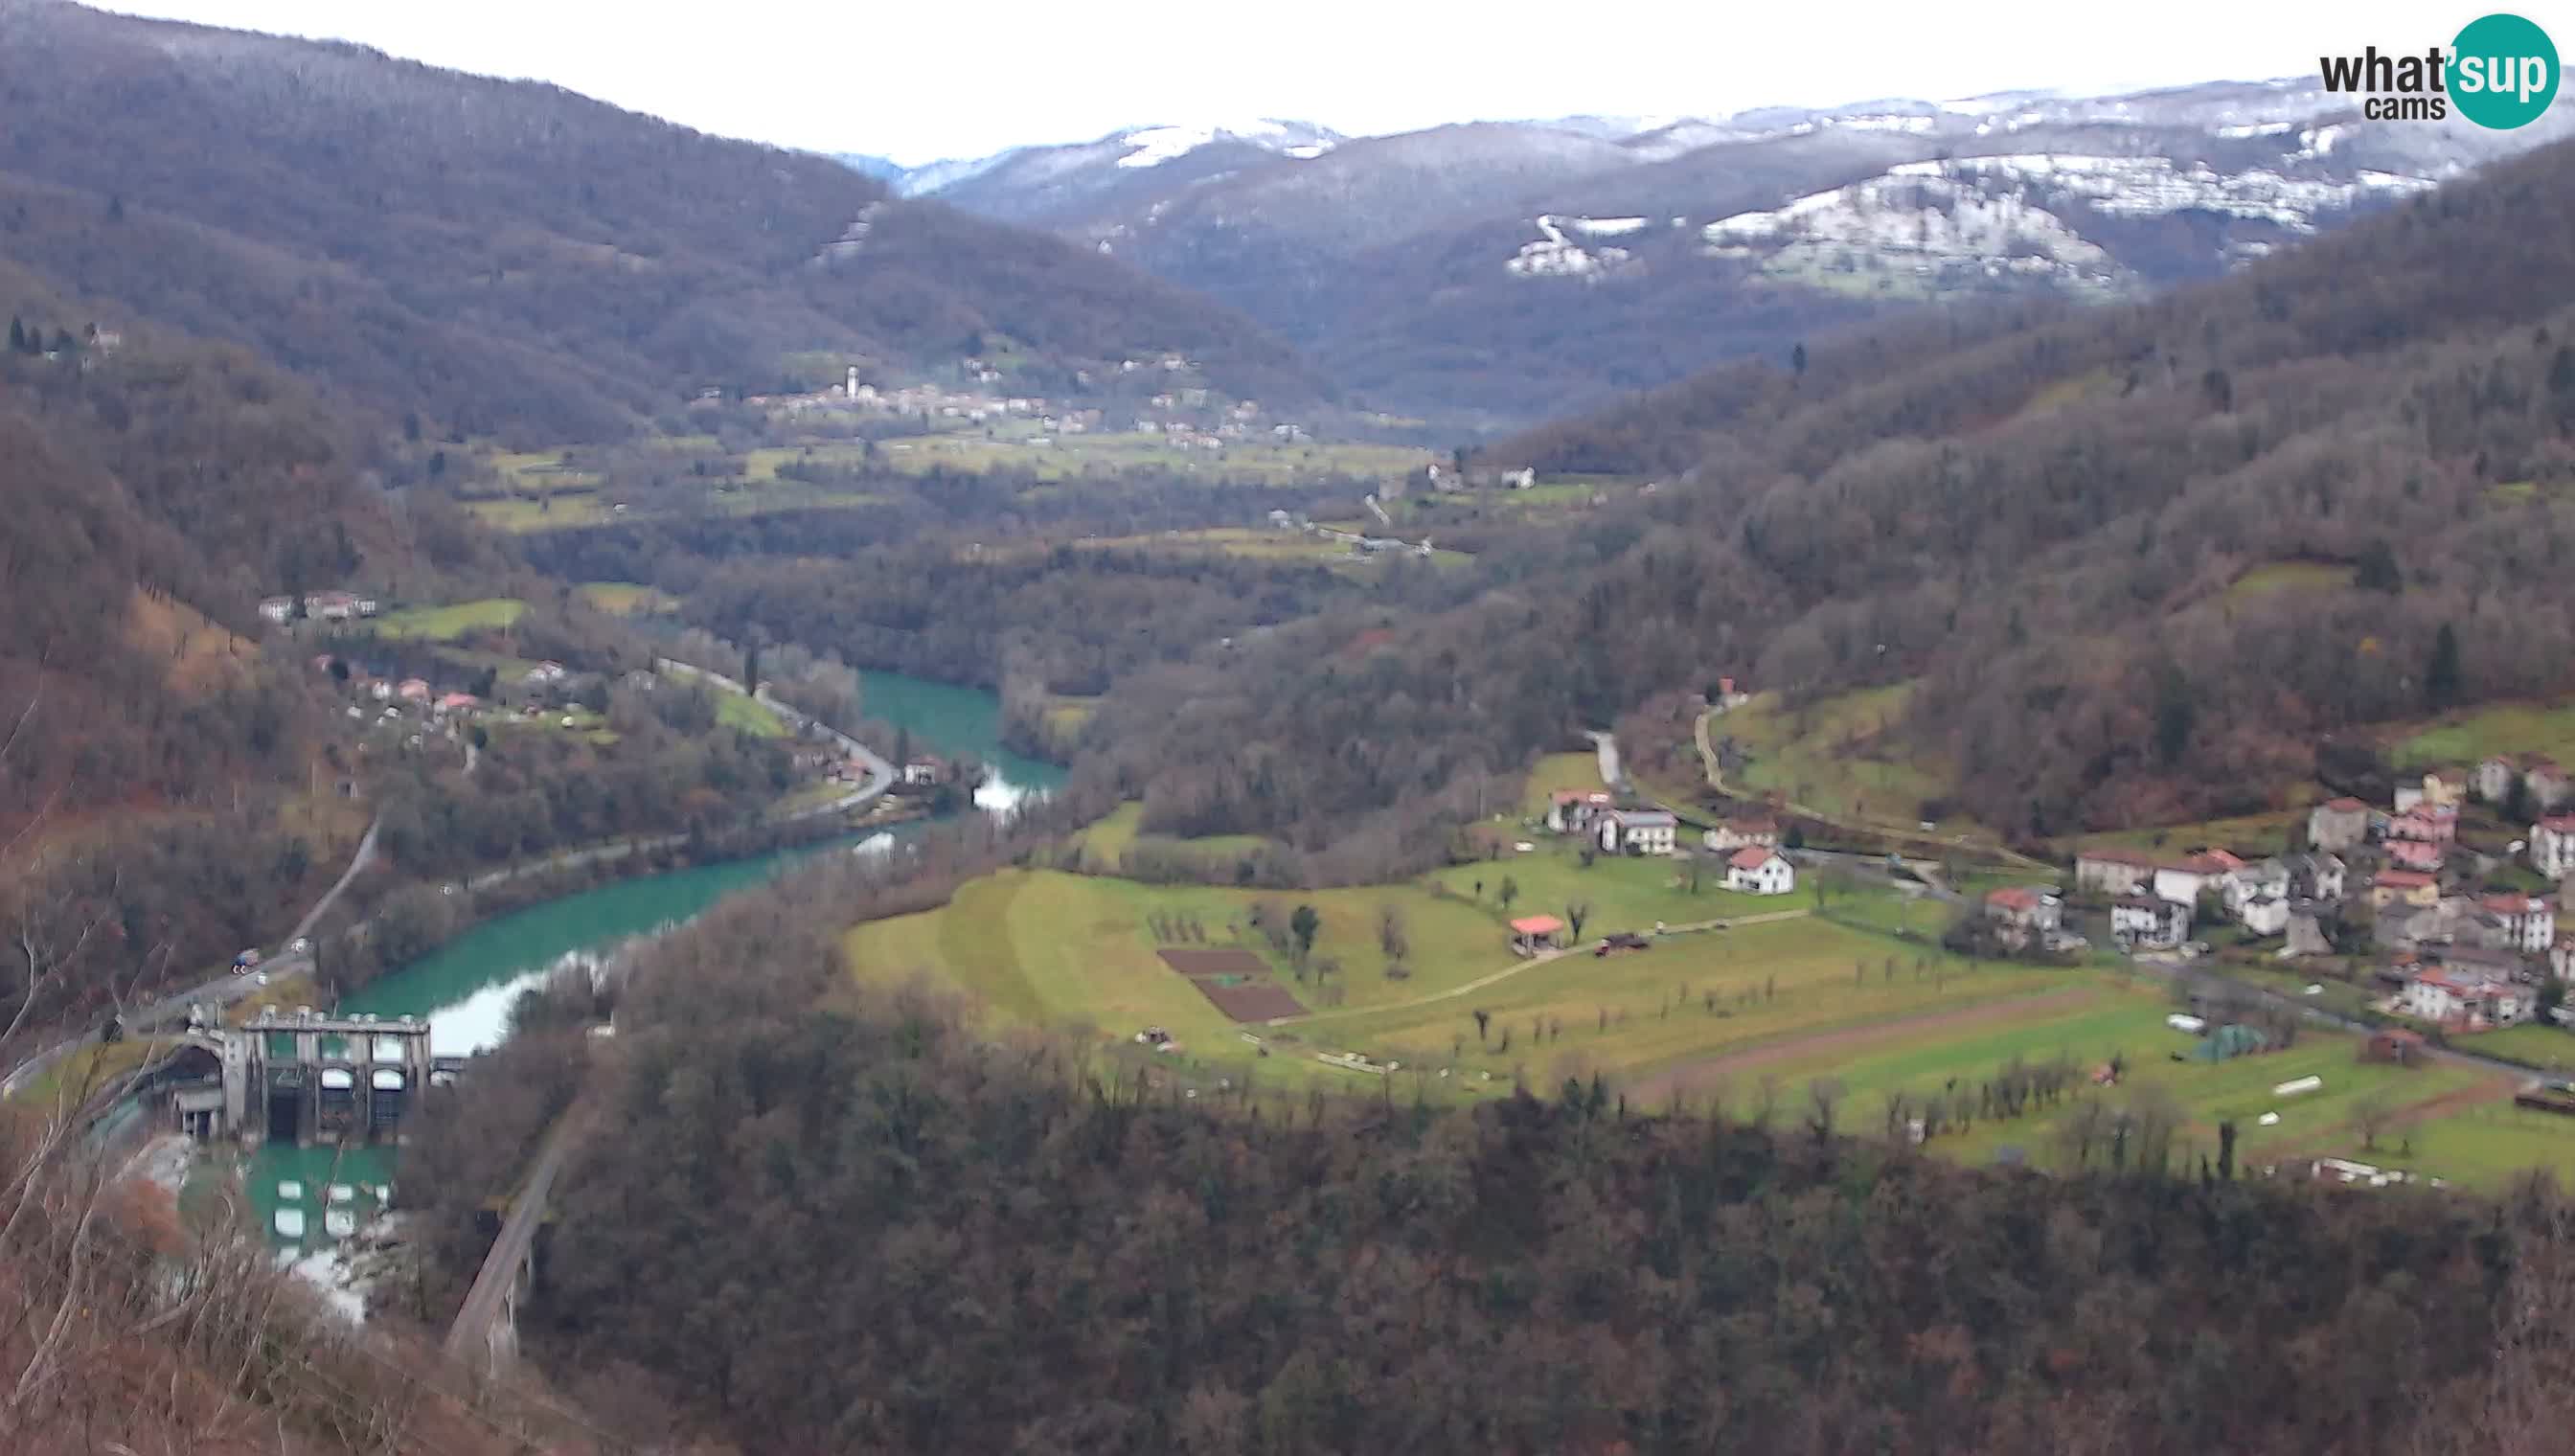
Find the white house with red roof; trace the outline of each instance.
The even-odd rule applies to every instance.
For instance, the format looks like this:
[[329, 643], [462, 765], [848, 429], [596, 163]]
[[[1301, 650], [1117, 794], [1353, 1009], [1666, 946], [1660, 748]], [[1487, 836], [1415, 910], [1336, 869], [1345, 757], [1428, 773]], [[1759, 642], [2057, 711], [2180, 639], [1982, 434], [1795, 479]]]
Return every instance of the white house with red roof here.
[[2529, 852], [2532, 865], [2545, 878], [2556, 880], [2575, 872], [2575, 813], [2545, 816], [2534, 824], [2529, 840]]
[[2555, 942], [2555, 909], [2549, 900], [2519, 892], [2485, 894], [2478, 905], [2500, 921], [2513, 947], [2528, 955], [2547, 952]]
[[1727, 859], [1726, 888], [1740, 892], [1765, 895], [1786, 894], [1794, 890], [1795, 876], [1792, 863], [1776, 850], [1765, 846], [1754, 845], [1738, 849]]
[[2507, 977], [2491, 974], [2481, 968], [2461, 965], [2443, 965], [2417, 970], [2407, 981], [2400, 1001], [2406, 1013], [2441, 1025], [2467, 1029], [2514, 1024], [2527, 1016], [2532, 1001], [2521, 986]]
[[1996, 925], [1999, 936], [2008, 944], [2021, 945], [2055, 932], [2061, 924], [2061, 901], [2055, 894], [2034, 886], [2010, 886], [1989, 891], [1983, 899], [1983, 913]]
[[2530, 803], [2543, 811], [2554, 809], [2575, 794], [2575, 781], [2570, 781], [2568, 774], [2551, 758], [2535, 755], [2524, 759], [2523, 779]]
[[2316, 848], [2334, 851], [2348, 849], [2365, 842], [2370, 825], [2371, 811], [2367, 803], [2357, 798], [2345, 796], [2327, 800], [2312, 807], [2308, 818], [2308, 841]]
[[2215, 886], [2229, 874], [2243, 867], [2244, 860], [2222, 849], [2207, 849], [2181, 860], [2157, 865], [2151, 891], [2158, 897], [2188, 904], [2196, 903], [2203, 891]]
[[1611, 795], [1603, 790], [1560, 789], [1552, 793], [1546, 818], [1547, 828], [1560, 833], [1581, 832], [1587, 828], [1594, 815], [1608, 809], [1612, 803]]

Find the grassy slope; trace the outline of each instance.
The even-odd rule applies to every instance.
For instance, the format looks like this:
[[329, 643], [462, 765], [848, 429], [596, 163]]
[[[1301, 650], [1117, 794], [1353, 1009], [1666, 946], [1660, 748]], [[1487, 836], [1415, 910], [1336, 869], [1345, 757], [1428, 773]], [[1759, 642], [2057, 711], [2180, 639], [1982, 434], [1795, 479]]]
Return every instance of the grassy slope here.
[[[1314, 1013], [1284, 1028], [1257, 1028], [1281, 1054], [1262, 1063], [1263, 1074], [1347, 1081], [1310, 1061], [1314, 1050], [1353, 1050], [1449, 1073], [1436, 1087], [1454, 1096], [1602, 1071], [1634, 1084], [1663, 1070], [1707, 1067], [1692, 1096], [1723, 1084], [1728, 1105], [1743, 1111], [1761, 1080], [1778, 1087], [1783, 1107], [1802, 1106], [1805, 1083], [1828, 1075], [1844, 1085], [1843, 1126], [1875, 1131], [1890, 1090], [1927, 1095], [1952, 1082], [1970, 1089], [2010, 1059], [2071, 1058], [2085, 1069], [2123, 1053], [2129, 1073], [2117, 1089], [2078, 1092], [2056, 1107], [1938, 1139], [1935, 1152], [1977, 1162], [2012, 1143], [2043, 1164], [2060, 1157], [2057, 1130], [2082, 1096], [2121, 1106], [2151, 1088], [2181, 1110], [2183, 1155], [2213, 1154], [2218, 1121], [2236, 1121], [2244, 1160], [2357, 1149], [2353, 1110], [2372, 1095], [2423, 1121], [2412, 1167], [2488, 1187], [2528, 1164], [2575, 1167], [2575, 1125], [2499, 1111], [2511, 1080], [2444, 1063], [2412, 1070], [2359, 1062], [2356, 1037], [2309, 1031], [2293, 1049], [2217, 1064], [2169, 1059], [2192, 1039], [2167, 1027], [2160, 988], [2116, 972], [1960, 961], [1921, 943], [1809, 917], [1661, 939], [1646, 951], [1519, 963], [1502, 948], [1498, 905], [1435, 897], [1419, 884], [1271, 895], [1205, 886], [1158, 886], [1051, 871], [1008, 870], [970, 883], [944, 909], [858, 926], [845, 941], [855, 975], [895, 981], [922, 971], [974, 992], [1001, 1023], [1091, 1026], [1120, 1038], [1149, 1023], [1169, 1028], [1198, 1060], [1240, 1070], [1257, 1056], [1238, 1028], [1156, 957], [1149, 916], [1195, 915], [1209, 945], [1252, 948]], [[1255, 899], [1314, 904], [1324, 919], [1315, 954], [1340, 960], [1346, 1004], [1332, 1008], [1266, 946], [1246, 914]], [[1412, 943], [1410, 980], [1384, 978], [1376, 914], [1387, 903], [1401, 908]], [[2323, 1089], [2284, 1099], [2272, 1087], [2312, 1073]], [[1479, 1044], [1475, 1010], [1489, 1016]]]
[[578, 589], [585, 600], [596, 609], [617, 616], [633, 616], [661, 614], [676, 610], [679, 601], [652, 587], [628, 583], [607, 582], [584, 584]]
[[[1924, 800], [1950, 793], [1954, 781], [1945, 766], [1914, 757], [1884, 757], [1875, 739], [1900, 720], [1912, 690], [1907, 684], [1825, 698], [1800, 710], [1785, 709], [1776, 693], [1762, 693], [1712, 724], [1712, 736], [1730, 737], [1753, 755], [1738, 776], [1742, 787], [1755, 792], [1776, 790], [1831, 815], [1908, 822], [1921, 819]], [[1972, 827], [1961, 820], [1941, 827], [1961, 830]]]
[[524, 602], [504, 598], [482, 600], [432, 608], [417, 608], [391, 613], [375, 620], [375, 634], [389, 640], [452, 642], [472, 631], [505, 629], [513, 625], [526, 610]]
[[2392, 756], [2397, 765], [2409, 768], [2471, 763], [2495, 753], [2542, 752], [2564, 763], [2575, 763], [2575, 704], [2552, 707], [2524, 704], [2499, 704], [2457, 714], [2400, 734], [2393, 742]]
[[[2110, 831], [2081, 836], [2065, 842], [2068, 853], [2084, 848], [2118, 847], [2179, 855], [2201, 846], [2222, 846], [2246, 858], [2285, 853], [2293, 825], [2302, 824], [2308, 811], [2303, 805], [2234, 818]], [[2312, 785], [2301, 785], [2297, 797], [2312, 797], [2314, 790]]]
[[[1135, 842], [1141, 831], [1142, 804], [1130, 801], [1085, 829], [1076, 840], [1080, 852], [1095, 859], [1105, 871], [1119, 868], [1126, 850]], [[1260, 836], [1247, 833], [1196, 837], [1181, 841], [1215, 859], [1232, 859], [1263, 847], [1268, 842]]]
[[787, 732], [786, 727], [773, 710], [742, 693], [715, 693], [718, 723], [759, 737], [784, 737]]
[[2283, 592], [2309, 592], [2329, 590], [2349, 586], [2355, 574], [2353, 567], [2315, 562], [2273, 562], [2254, 567], [2237, 578], [2221, 596], [2225, 601], [2243, 601]]
[[1599, 774], [1597, 755], [1592, 751], [1547, 754], [1539, 758], [1529, 771], [1522, 799], [1523, 813], [1542, 816], [1549, 807], [1552, 793], [1560, 789], [1596, 790], [1603, 787]]
[[[1721, 889], [1722, 877], [1713, 864], [1706, 866], [1698, 892], [1688, 890], [1686, 870], [1675, 859], [1602, 855], [1585, 868], [1570, 843], [1541, 836], [1534, 852], [1442, 868], [1428, 877], [1459, 895], [1489, 908], [1496, 922], [1511, 916], [1547, 914], [1565, 918], [1567, 905], [1579, 901], [1592, 907], [1583, 929], [1590, 938], [1614, 930], [1647, 930], [1657, 921], [1678, 924], [1802, 907], [1812, 903], [1809, 895], [1754, 896]], [[1505, 913], [1499, 894], [1505, 877], [1514, 882], [1519, 892]]]

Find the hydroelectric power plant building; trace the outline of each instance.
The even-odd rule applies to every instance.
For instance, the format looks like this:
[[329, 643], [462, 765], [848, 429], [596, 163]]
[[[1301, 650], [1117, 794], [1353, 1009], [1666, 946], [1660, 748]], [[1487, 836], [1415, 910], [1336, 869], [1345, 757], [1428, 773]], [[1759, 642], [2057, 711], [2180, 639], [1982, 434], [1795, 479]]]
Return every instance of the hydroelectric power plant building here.
[[292, 1013], [266, 1009], [239, 1027], [206, 1027], [188, 1032], [183, 1050], [169, 1059], [167, 1087], [178, 1128], [203, 1140], [232, 1134], [252, 1143], [395, 1142], [430, 1084], [438, 1063], [432, 1052], [429, 1022], [411, 1017], [327, 1016], [302, 1008]]

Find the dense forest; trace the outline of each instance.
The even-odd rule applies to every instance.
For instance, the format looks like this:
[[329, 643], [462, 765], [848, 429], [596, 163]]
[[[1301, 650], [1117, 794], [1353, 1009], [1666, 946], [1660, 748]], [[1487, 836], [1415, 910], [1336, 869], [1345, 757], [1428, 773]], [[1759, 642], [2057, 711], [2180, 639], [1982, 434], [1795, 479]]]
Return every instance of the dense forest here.
[[[713, 916], [658, 947], [618, 1000], [615, 1052], [591, 1078], [601, 1128], [560, 1193], [565, 1228], [526, 1332], [570, 1387], [616, 1394], [597, 1408], [637, 1442], [718, 1428], [748, 1451], [1617, 1451], [2354, 1452], [2535, 1449], [2563, 1416], [2565, 1347], [2519, 1318], [2557, 1305], [2575, 1268], [2553, 1194], [2531, 1191], [2499, 1205], [2449, 1195], [2337, 1194], [2171, 1159], [2152, 1117], [2114, 1107], [2090, 1170], [2066, 1177], [1962, 1168], [1846, 1135], [1871, 1115], [1820, 1095], [1783, 1108], [1771, 1126], [1628, 1106], [1578, 1082], [1455, 1113], [1387, 1100], [1340, 1106], [1248, 1085], [1189, 1102], [1136, 1067], [1040, 1038], [993, 1045], [928, 989], [855, 992], [838, 967], [839, 893], [813, 882]], [[468, 1078], [459, 1122], [495, 1145], [523, 1144], [568, 1089]], [[446, 1293], [479, 1250], [441, 1240], [421, 1293]], [[445, 1153], [470, 1199], [475, 1156]]]
[[898, 374], [1008, 352], [1033, 384], [1069, 390], [1081, 365], [1180, 350], [1237, 396], [1311, 401], [1323, 387], [1292, 353], [1229, 310], [1084, 249], [926, 203], [892, 201], [882, 184], [823, 158], [711, 137], [537, 84], [465, 77], [364, 50], [120, 17], [52, 0], [0, 2], [0, 46], [13, 60], [0, 82], [0, 255], [51, 273], [67, 288], [198, 333], [247, 345], [348, 398], [462, 437], [498, 435], [533, 446], [630, 434], [703, 388], [763, 391], [784, 383], [783, 356], [813, 350]]
[[[2575, 599], [2559, 566], [2575, 524], [2575, 316], [2544, 305], [2575, 287], [2575, 179], [2562, 146], [2518, 160], [2221, 282], [2120, 309], [1963, 315], [1827, 338], [1774, 363], [1732, 366], [1590, 421], [1547, 429], [1489, 453], [1490, 463], [1564, 471], [1676, 472], [1681, 485], [1592, 518], [1567, 538], [1486, 553], [1480, 601], [1374, 630], [1327, 622], [1264, 645], [1241, 672], [1173, 674], [1122, 693], [1120, 740], [1152, 741], [1124, 761], [1159, 827], [1330, 836], [1400, 803], [1427, 803], [1662, 694], [1733, 676], [1803, 701], [1876, 684], [1916, 684], [1898, 738], [1919, 755], [1955, 765], [1956, 808], [2015, 837], [2257, 809], [2310, 769], [2319, 736], [2468, 703], [2565, 691], [2575, 652]], [[2308, 567], [2302, 590], [2230, 594], [2240, 576], [2266, 564]]]

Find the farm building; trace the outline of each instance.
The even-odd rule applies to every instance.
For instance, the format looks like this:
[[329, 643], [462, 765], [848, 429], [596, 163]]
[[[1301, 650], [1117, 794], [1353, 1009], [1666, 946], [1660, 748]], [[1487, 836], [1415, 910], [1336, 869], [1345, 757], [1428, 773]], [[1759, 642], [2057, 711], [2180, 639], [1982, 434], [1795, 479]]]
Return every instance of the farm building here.
[[1742, 892], [1767, 895], [1789, 893], [1794, 889], [1795, 877], [1793, 866], [1783, 855], [1768, 847], [1752, 846], [1736, 850], [1727, 861], [1726, 888]]
[[1648, 855], [1671, 855], [1676, 847], [1677, 819], [1672, 813], [1662, 810], [1611, 810], [1594, 816], [1595, 835], [1603, 851]]
[[2081, 852], [2074, 861], [2074, 878], [2077, 889], [2112, 895], [2123, 895], [2138, 891], [2153, 878], [2158, 863], [2152, 855], [2114, 847]]
[[1511, 948], [1516, 954], [1529, 955], [1560, 946], [1565, 923], [1553, 916], [1536, 915], [1516, 918], [1507, 922], [1511, 933]]

